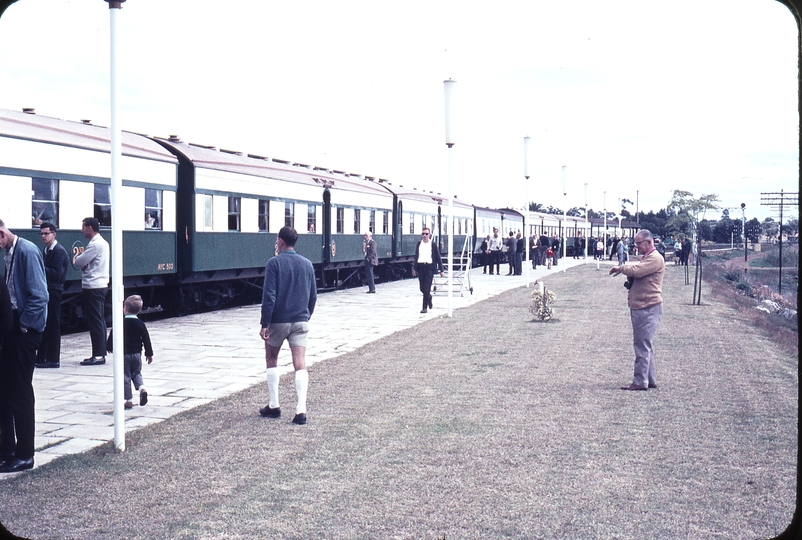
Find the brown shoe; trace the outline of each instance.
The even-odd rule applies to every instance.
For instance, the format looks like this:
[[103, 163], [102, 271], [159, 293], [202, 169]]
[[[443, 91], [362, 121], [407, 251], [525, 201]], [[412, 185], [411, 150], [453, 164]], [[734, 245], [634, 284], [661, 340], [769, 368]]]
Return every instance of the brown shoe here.
[[124, 409], [132, 409], [133, 407], [133, 403], [130, 401], [126, 401], [124, 404]]
[[622, 390], [633, 391], [647, 391], [648, 387], [641, 387], [634, 384], [630, 384], [630, 385], [621, 387]]

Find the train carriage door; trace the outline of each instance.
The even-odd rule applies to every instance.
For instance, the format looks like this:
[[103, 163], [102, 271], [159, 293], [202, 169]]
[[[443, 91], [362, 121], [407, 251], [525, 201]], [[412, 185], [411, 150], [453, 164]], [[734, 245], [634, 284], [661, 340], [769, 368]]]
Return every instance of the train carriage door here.
[[403, 204], [401, 200], [397, 201], [394, 224], [395, 234], [394, 233], [395, 250], [396, 256], [399, 257], [402, 255], [403, 245]]
[[323, 229], [321, 249], [323, 250], [322, 259], [324, 266], [329, 264], [331, 260], [331, 244], [332, 240], [331, 227], [331, 195], [329, 190], [325, 188], [323, 195], [322, 229]]

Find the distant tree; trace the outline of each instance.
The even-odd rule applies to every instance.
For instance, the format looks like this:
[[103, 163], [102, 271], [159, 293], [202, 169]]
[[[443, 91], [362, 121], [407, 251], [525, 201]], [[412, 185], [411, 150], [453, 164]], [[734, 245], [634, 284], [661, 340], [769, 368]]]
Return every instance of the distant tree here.
[[718, 221], [713, 230], [713, 241], [717, 243], [727, 243], [731, 242], [734, 229], [733, 221], [727, 215]]
[[534, 202], [529, 202], [529, 211], [535, 212], [542, 211], [543, 204]]
[[755, 217], [750, 220], [746, 222], [746, 230], [745, 232], [748, 239], [753, 242], [758, 242], [762, 231], [761, 223]]
[[668, 218], [666, 211], [662, 209], [658, 212], [650, 211], [645, 214], [641, 212], [640, 223], [641, 227], [648, 230], [654, 234], [660, 235], [661, 237], [665, 237], [665, 224]]
[[567, 216], [580, 217], [584, 216], [584, 209], [580, 209], [576, 207], [574, 207], [569, 210], [566, 213]]
[[692, 235], [693, 231], [698, 228], [698, 223], [704, 218], [707, 210], [717, 209], [719, 200], [717, 194], [707, 194], [695, 199], [691, 192], [679, 190], [674, 191], [667, 210], [671, 215], [666, 224], [668, 229]]
[[796, 235], [799, 231], [799, 222], [798, 218], [792, 218], [787, 221], [782, 227], [783, 232], [789, 235]]
[[763, 234], [769, 237], [777, 237], [779, 228], [778, 225], [780, 225], [771, 218], [772, 217], [767, 217], [761, 225], [762, 230]]
[[743, 232], [742, 227], [742, 221], [740, 218], [733, 220], [733, 231], [736, 239], [740, 242], [742, 241], [742, 236]]
[[701, 220], [698, 227], [698, 235], [700, 239], [708, 241], [713, 241], [713, 229], [709, 220]]

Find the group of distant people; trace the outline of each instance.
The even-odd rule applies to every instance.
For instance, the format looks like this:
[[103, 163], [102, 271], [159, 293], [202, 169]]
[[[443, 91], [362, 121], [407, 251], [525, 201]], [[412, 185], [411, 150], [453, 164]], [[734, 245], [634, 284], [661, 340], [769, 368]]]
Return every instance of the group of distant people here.
[[[70, 259], [67, 251], [57, 240], [57, 227], [48, 221], [40, 224], [40, 236], [44, 245], [43, 251], [29, 241], [16, 235], [0, 219], [0, 249], [4, 250], [5, 279], [0, 284], [0, 474], [31, 469], [34, 465], [35, 399], [32, 381], [35, 368], [59, 368], [61, 347], [61, 303]], [[93, 217], [82, 221], [82, 232], [88, 241], [83, 251], [73, 257], [72, 263], [82, 270], [82, 296], [84, 315], [89, 328], [93, 355], [83, 360], [80, 365], [105, 365], [105, 353], [112, 350], [112, 336], [107, 337], [104, 308], [109, 279], [109, 246], [99, 233], [99, 221]], [[152, 362], [153, 353], [147, 329], [136, 316], [142, 309], [142, 299], [135, 295], [125, 299], [123, 328], [126, 408], [132, 408], [131, 381], [140, 392], [140, 406], [148, 402], [141, 375], [141, 353], [144, 346], [148, 363]]]

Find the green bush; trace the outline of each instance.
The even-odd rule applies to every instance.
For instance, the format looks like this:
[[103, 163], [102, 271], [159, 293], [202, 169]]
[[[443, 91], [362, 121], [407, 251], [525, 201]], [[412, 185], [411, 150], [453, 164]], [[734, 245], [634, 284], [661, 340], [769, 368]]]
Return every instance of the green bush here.
[[749, 296], [752, 296], [753, 292], [751, 284], [745, 281], [740, 281], [736, 283], [736, 288], [739, 292], [740, 291]]
[[736, 282], [740, 280], [742, 276], [742, 272], [738, 270], [729, 270], [724, 273], [724, 279], [731, 282]]

